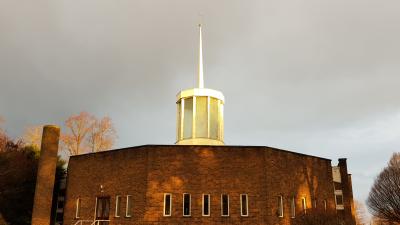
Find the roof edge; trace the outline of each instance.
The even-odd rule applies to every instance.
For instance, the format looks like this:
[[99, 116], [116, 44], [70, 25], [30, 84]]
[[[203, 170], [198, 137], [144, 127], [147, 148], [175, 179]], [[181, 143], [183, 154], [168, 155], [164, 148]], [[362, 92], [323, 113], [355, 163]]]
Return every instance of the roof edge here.
[[104, 154], [116, 151], [121, 151], [131, 149], [136, 149], [146, 147], [170, 147], [185, 148], [189, 146], [201, 147], [202, 146], [221, 148], [241, 148], [245, 147], [250, 148], [267, 148], [275, 151], [279, 151], [298, 155], [316, 158], [325, 160], [332, 161], [332, 159], [311, 155], [306, 154], [278, 148], [267, 146], [260, 146], [232, 145], [222, 145], [218, 146], [212, 145], [183, 145], [163, 144], [144, 144], [146, 145], [142, 145], [127, 147], [115, 149], [111, 149], [106, 151], [96, 152], [87, 153], [71, 156], [69, 157], [71, 158], [75, 158], [96, 154]]

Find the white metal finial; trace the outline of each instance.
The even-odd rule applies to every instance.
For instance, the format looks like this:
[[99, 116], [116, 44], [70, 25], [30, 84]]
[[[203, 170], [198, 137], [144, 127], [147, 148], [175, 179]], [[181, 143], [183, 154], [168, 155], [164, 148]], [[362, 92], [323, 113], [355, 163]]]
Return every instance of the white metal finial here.
[[202, 24], [199, 24], [199, 54], [198, 71], [198, 88], [204, 88], [203, 68], [203, 63], [202, 46]]

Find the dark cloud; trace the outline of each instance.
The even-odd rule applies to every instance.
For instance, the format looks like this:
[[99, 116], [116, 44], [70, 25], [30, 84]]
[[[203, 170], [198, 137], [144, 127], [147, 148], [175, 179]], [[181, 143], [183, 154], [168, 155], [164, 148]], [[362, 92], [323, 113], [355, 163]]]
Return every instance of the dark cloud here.
[[1, 0], [0, 8], [0, 114], [7, 119], [6, 128], [14, 137], [20, 135], [26, 125], [49, 123], [62, 124], [67, 116], [85, 110], [100, 116], [107, 115], [112, 117], [119, 134], [118, 147], [152, 143], [175, 143], [175, 95], [179, 90], [193, 86], [195, 79], [197, 32], [195, 25], [199, 20], [198, 13], [204, 14], [204, 45], [206, 86], [223, 91], [226, 97], [226, 140], [228, 144], [268, 145], [331, 158], [348, 157], [350, 170], [353, 174], [355, 197], [364, 199], [374, 178], [389, 158], [391, 153], [400, 149], [400, 93], [398, 89], [400, 82], [400, 28], [400, 2], [396, 0], [380, 1], [376, 0], [334, 1], [317, 0], [303, 1], [242, 1], [236, 0], [208, 1], [125, 1], [86, 0], [82, 1], [29, 1]]

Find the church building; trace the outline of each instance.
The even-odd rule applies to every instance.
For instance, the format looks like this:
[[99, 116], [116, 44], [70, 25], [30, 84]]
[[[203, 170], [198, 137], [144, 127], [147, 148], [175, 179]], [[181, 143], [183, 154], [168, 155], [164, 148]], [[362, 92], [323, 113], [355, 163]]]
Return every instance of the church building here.
[[[333, 165], [330, 159], [264, 146], [238, 146], [224, 145], [224, 111], [225, 97], [220, 91], [204, 88], [201, 26], [199, 26], [200, 33], [198, 78], [197, 87], [179, 92], [176, 97], [177, 119], [176, 140], [175, 145], [146, 145], [80, 155], [70, 157], [62, 205], [59, 209], [63, 219], [58, 223], [66, 225], [161, 225], [196, 224], [297, 225], [308, 224], [336, 224], [355, 225], [351, 176], [348, 172], [346, 159], [340, 158], [338, 165]], [[56, 127], [44, 128], [42, 150], [38, 174], [38, 180], [32, 225], [48, 224], [49, 212], [54, 209], [40, 203], [50, 199], [53, 188], [46, 180], [54, 178], [54, 168], [43, 165], [55, 164], [56, 159], [49, 157], [57, 153], [58, 140]]]

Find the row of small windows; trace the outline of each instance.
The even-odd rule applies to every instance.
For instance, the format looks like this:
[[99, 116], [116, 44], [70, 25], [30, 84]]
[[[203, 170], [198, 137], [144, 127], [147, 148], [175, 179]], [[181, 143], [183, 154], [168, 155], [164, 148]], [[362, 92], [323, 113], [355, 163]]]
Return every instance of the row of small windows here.
[[[183, 216], [191, 216], [191, 195], [186, 192], [183, 196]], [[166, 193], [168, 194], [164, 194], [164, 216], [172, 216], [172, 194]], [[229, 216], [229, 195], [225, 194], [221, 194], [221, 216]], [[210, 216], [210, 194], [203, 194], [202, 199], [202, 216]], [[241, 216], [248, 216], [248, 194], [240, 194], [240, 208]], [[277, 200], [278, 209], [277, 213], [279, 217], [284, 217], [284, 200], [283, 196], [278, 196]], [[296, 213], [296, 201], [295, 197], [290, 197], [290, 217], [295, 219]], [[307, 201], [304, 196], [301, 200], [301, 209], [303, 214], [307, 214]], [[323, 205], [325, 212], [327, 209], [327, 200], [323, 200]], [[313, 207], [317, 209], [317, 201], [315, 198], [313, 201]]]
[[[278, 217], [284, 217], [284, 201], [283, 196], [278, 196], [277, 200], [278, 202], [278, 212], [277, 210]], [[290, 216], [291, 218], [295, 218], [296, 216], [296, 201], [295, 197], [291, 197], [289, 201], [290, 205]], [[307, 214], [307, 202], [306, 197], [302, 197], [301, 200], [301, 206], [302, 214]], [[327, 209], [327, 200], [323, 200], [323, 205], [325, 212]], [[315, 198], [312, 203], [313, 203], [313, 208], [317, 208], [317, 201]]]
[[[187, 217], [191, 216], [191, 196], [188, 192], [183, 194], [182, 210], [183, 216]], [[230, 215], [229, 194], [222, 194], [220, 199], [221, 203], [221, 216], [225, 217]], [[164, 204], [163, 215], [167, 217], [172, 215], [172, 194], [168, 193], [164, 193]], [[104, 212], [104, 210], [109, 211], [109, 197], [98, 197], [96, 200], [96, 212]], [[202, 194], [202, 216], [210, 216], [210, 206], [211, 198], [210, 194]], [[243, 217], [249, 216], [248, 205], [248, 194], [240, 194], [240, 212]], [[121, 207], [122, 205], [122, 196], [118, 195], [115, 198], [115, 206], [114, 217], [121, 217], [122, 213]], [[277, 217], [284, 217], [284, 196], [277, 196]], [[126, 217], [132, 217], [132, 195], [126, 195], [126, 205], [124, 215]], [[294, 196], [289, 199], [290, 209], [290, 217], [295, 219], [296, 213], [296, 200]], [[75, 217], [80, 218], [81, 199], [79, 197], [76, 201], [76, 206]], [[304, 196], [301, 200], [301, 209], [303, 214], [307, 214], [307, 201]], [[336, 195], [336, 204], [338, 205], [343, 204], [343, 199], [342, 195]], [[327, 200], [323, 200], [323, 205], [325, 212], [327, 209]], [[314, 208], [317, 208], [317, 201], [315, 198], [312, 202]]]
[[[187, 193], [183, 193], [183, 217], [187, 217], [191, 216], [191, 195]], [[210, 211], [210, 205], [211, 199], [210, 194], [202, 194], [202, 216], [210, 216], [211, 212]], [[229, 201], [229, 195], [225, 194], [221, 194], [221, 216], [225, 217], [230, 215], [229, 208], [230, 210]], [[163, 216], [172, 216], [172, 194], [166, 193], [164, 196], [164, 207]], [[248, 194], [240, 194], [240, 208], [241, 216], [248, 216]]]

